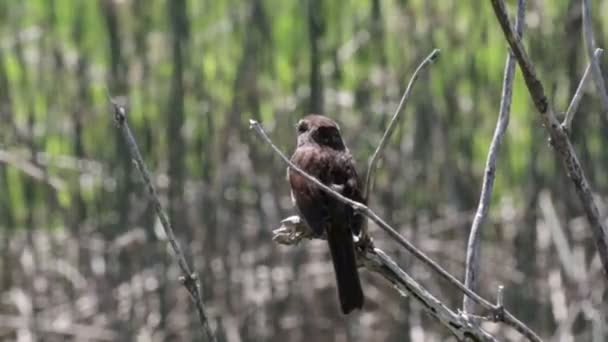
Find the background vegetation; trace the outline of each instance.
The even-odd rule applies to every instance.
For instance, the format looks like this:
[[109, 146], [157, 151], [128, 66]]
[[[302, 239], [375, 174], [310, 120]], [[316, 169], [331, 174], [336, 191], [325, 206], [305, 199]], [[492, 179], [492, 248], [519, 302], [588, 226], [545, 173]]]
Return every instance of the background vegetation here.
[[[404, 300], [382, 279], [362, 272], [367, 304], [363, 311], [346, 317], [339, 314], [326, 244], [316, 241], [289, 248], [272, 243], [271, 232], [282, 218], [293, 213], [283, 163], [248, 130], [248, 118], [259, 119], [283, 151], [293, 151], [295, 122], [308, 112], [323, 113], [337, 120], [362, 173], [417, 63], [434, 48], [442, 49], [442, 56], [420, 79], [381, 165], [370, 206], [452, 273], [463, 278], [465, 245], [480, 189], [484, 163], [498, 112], [506, 43], [488, 2], [403, 0], [272, 1], [118, 0], [33, 0], [0, 2], [0, 340], [111, 340], [190, 340], [198, 338], [198, 320], [186, 292], [177, 283], [177, 273], [149, 201], [112, 119], [106, 92], [125, 95], [131, 125], [169, 211], [179, 239], [201, 277], [205, 303], [221, 341], [427, 341], [447, 339], [449, 333], [408, 300]], [[540, 121], [518, 72], [516, 76], [511, 121], [499, 161], [491, 212], [483, 232], [481, 293], [491, 299], [499, 283], [506, 286], [506, 306], [544, 338], [567, 341], [604, 340], [606, 284], [587, 224], [573, 188], [548, 146]], [[564, 1], [528, 1], [525, 44], [556, 107], [564, 112], [587, 62], [582, 38], [580, 0]], [[572, 138], [603, 211], [608, 193], [608, 152], [608, 120], [591, 85], [574, 122]], [[372, 237], [415, 277], [453, 308], [461, 305], [461, 294], [434, 276], [372, 226]], [[608, 1], [592, 1], [597, 46], [608, 47]], [[488, 325], [501, 339], [519, 340], [520, 335], [504, 326]]]

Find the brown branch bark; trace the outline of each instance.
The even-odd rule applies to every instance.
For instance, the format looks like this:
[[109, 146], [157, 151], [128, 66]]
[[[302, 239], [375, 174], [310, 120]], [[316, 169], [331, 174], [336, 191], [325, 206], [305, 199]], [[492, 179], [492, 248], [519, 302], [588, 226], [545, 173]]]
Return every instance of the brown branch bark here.
[[541, 117], [544, 126], [549, 136], [550, 143], [564, 167], [575, 188], [589, 222], [598, 253], [603, 266], [605, 276], [608, 278], [608, 232], [601, 218], [590, 187], [578, 158], [567, 133], [558, 121], [548, 100], [542, 84], [537, 76], [535, 68], [527, 54], [521, 41], [514, 32], [510, 24], [503, 1], [499, 0], [490, 0], [492, 6], [507, 41], [517, 60], [526, 84], [535, 106]]

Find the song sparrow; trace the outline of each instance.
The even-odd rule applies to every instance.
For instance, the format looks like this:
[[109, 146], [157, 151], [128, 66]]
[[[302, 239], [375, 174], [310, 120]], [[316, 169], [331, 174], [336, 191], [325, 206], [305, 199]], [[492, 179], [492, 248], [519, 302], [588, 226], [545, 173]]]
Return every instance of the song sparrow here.
[[[353, 234], [359, 234], [363, 223], [363, 217], [347, 205], [334, 198], [290, 168], [288, 173], [292, 198], [301, 216], [317, 237], [326, 234], [332, 258], [342, 312], [346, 315], [353, 310], [362, 307], [364, 300], [358, 272], [354, 250]], [[339, 127], [333, 120], [321, 115], [308, 115], [297, 123], [297, 147], [291, 159], [294, 164], [323, 183], [338, 191], [344, 196], [356, 201], [363, 202], [359, 181], [352, 156], [341, 138]]]

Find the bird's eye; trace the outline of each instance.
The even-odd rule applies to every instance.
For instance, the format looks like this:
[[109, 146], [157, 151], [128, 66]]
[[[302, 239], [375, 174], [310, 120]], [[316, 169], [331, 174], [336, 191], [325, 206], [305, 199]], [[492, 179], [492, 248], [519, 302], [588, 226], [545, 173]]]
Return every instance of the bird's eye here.
[[300, 121], [297, 125], [297, 132], [299, 133], [303, 133], [307, 131], [308, 130], [308, 126], [307, 122], [303, 121]]
[[337, 144], [339, 141], [339, 137], [337, 135], [333, 134], [330, 134], [325, 137], [327, 143], [330, 144]]

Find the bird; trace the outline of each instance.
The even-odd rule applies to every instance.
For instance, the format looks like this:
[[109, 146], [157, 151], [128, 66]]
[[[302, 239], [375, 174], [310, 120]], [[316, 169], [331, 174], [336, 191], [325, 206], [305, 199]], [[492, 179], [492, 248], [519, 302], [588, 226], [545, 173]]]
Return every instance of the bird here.
[[[326, 236], [333, 264], [341, 311], [346, 314], [363, 307], [364, 297], [357, 266], [353, 236], [360, 234], [365, 219], [349, 205], [331, 196], [292, 168], [288, 168], [288, 177], [291, 189], [291, 197], [300, 216], [311, 229], [315, 237]], [[359, 202], [364, 202], [360, 180], [357, 174], [353, 157], [343, 141], [338, 124], [328, 117], [316, 114], [310, 114], [299, 120], [296, 126], [297, 132], [297, 145], [290, 161], [299, 168], [349, 199]]]

